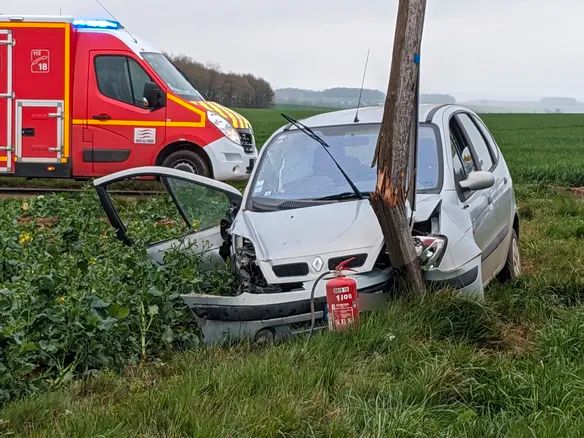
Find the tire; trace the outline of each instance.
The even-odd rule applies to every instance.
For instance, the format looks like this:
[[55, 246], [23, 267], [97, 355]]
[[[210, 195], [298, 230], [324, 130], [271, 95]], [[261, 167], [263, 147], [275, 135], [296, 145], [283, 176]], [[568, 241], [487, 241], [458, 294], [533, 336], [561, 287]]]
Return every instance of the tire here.
[[275, 342], [275, 337], [274, 333], [271, 329], [267, 328], [261, 330], [257, 332], [254, 338], [254, 344], [260, 346], [264, 345], [269, 346], [274, 344]]
[[165, 158], [162, 164], [163, 167], [167, 167], [185, 171], [207, 177], [211, 177], [211, 172], [206, 161], [202, 156], [191, 150], [180, 150], [171, 154]]
[[503, 268], [498, 277], [501, 282], [507, 282], [512, 281], [520, 277], [521, 273], [521, 258], [519, 248], [519, 242], [517, 234], [513, 229], [512, 234], [506, 262]]

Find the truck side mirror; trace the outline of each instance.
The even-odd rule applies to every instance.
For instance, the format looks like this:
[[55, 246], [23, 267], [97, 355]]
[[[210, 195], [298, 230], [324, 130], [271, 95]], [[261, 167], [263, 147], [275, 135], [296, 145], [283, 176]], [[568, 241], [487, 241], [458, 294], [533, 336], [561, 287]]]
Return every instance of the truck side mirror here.
[[146, 82], [144, 86], [144, 90], [143, 94], [144, 98], [148, 101], [149, 106], [151, 110], [155, 110], [166, 106], [166, 96], [157, 84], [153, 82]]

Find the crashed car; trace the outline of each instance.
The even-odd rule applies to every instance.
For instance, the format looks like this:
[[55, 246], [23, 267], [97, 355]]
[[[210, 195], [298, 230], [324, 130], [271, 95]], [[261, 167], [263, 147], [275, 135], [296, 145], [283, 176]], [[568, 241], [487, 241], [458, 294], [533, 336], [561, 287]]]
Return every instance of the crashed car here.
[[[243, 195], [232, 186], [200, 176], [162, 167], [146, 167], [127, 170], [97, 179], [94, 183], [109, 219], [122, 241], [133, 242], [107, 191], [113, 183], [130, 179], [147, 177], [160, 179], [189, 231], [179, 237], [150, 244], [148, 251], [153, 259], [162, 264], [166, 250], [182, 245], [202, 254], [209, 268], [230, 262], [241, 285], [237, 296], [186, 295], [182, 297], [194, 313], [206, 343], [218, 343], [227, 340], [282, 337], [305, 329], [312, 316], [310, 294], [316, 279], [323, 273], [350, 259], [351, 276], [356, 280], [362, 309], [373, 309], [385, 300], [393, 283], [394, 275], [379, 224], [368, 199], [376, 184], [376, 169], [371, 166], [380, 129], [383, 107], [361, 109], [358, 123], [352, 110], [323, 114], [281, 127], [265, 144]], [[510, 279], [520, 276], [519, 221], [511, 177], [498, 145], [486, 126], [474, 112], [459, 105], [420, 106], [418, 139], [415, 167], [416, 196], [412, 216], [412, 235], [425, 278], [430, 286], [453, 288], [463, 293], [481, 297], [486, 286], [495, 278]], [[315, 287], [314, 302], [317, 322], [325, 318], [325, 281]]]

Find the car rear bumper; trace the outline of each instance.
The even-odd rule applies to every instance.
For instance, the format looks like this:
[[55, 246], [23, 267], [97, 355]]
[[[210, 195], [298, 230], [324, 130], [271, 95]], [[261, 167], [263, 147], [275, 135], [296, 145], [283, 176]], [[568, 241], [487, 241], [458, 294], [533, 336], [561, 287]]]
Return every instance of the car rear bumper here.
[[247, 180], [257, 160], [257, 150], [253, 147], [250, 153], [245, 152], [244, 147], [236, 144], [224, 137], [207, 145], [204, 149], [208, 156], [211, 162], [214, 179], [222, 181], [226, 181]]
[[[305, 284], [303, 289], [290, 292], [266, 294], [257, 294], [245, 293], [231, 297], [190, 294], [180, 296], [193, 312], [202, 331], [204, 343], [216, 344], [231, 340], [253, 339], [258, 331], [266, 328], [291, 330], [288, 326], [292, 324], [301, 325], [311, 320], [310, 297], [313, 282]], [[370, 311], [381, 307], [387, 301], [387, 294], [383, 293], [390, 285], [394, 277], [390, 270], [376, 270], [371, 272], [354, 276], [360, 295], [360, 306], [363, 311]], [[315, 292], [315, 315], [317, 320], [323, 320], [326, 306], [325, 290], [326, 278], [318, 283]]]

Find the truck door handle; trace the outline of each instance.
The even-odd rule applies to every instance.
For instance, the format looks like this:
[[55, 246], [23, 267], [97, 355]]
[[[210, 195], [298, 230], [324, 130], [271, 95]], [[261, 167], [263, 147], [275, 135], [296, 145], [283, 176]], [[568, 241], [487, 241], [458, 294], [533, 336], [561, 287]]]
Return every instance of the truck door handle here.
[[104, 113], [100, 113], [100, 114], [93, 115], [92, 119], [103, 121], [111, 120], [113, 118], [108, 114]]

